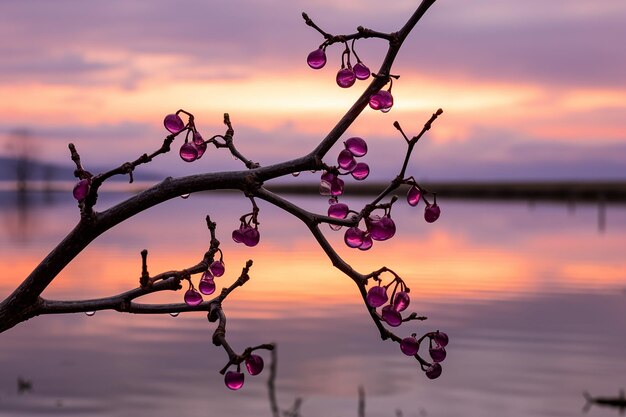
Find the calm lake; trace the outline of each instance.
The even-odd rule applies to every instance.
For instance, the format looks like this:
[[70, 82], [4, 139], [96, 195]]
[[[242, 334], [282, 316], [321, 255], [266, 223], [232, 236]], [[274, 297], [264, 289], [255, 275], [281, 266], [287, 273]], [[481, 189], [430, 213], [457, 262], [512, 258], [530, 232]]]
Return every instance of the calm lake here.
[[[228, 318], [228, 339], [236, 350], [270, 341], [278, 344], [277, 398], [285, 410], [302, 397], [302, 417], [357, 416], [358, 386], [365, 388], [367, 417], [424, 417], [582, 416], [585, 390], [595, 396], [618, 396], [626, 381], [626, 205], [578, 204], [441, 200], [442, 216], [435, 224], [424, 223], [422, 202], [416, 209], [399, 200], [391, 212], [399, 228], [395, 237], [364, 252], [345, 247], [342, 232], [326, 231], [342, 256], [363, 274], [387, 265], [400, 274], [411, 288], [411, 310], [428, 317], [426, 322], [405, 324], [396, 330], [399, 335], [441, 329], [451, 337], [441, 378], [428, 381], [414, 359], [404, 356], [395, 343], [381, 341], [351, 281], [334, 268], [300, 222], [260, 201], [261, 243], [255, 248], [242, 247], [229, 238], [241, 215], [250, 211], [249, 201], [236, 194], [203, 194], [180, 198], [154, 208], [101, 236], [60, 275], [43, 296], [56, 300], [105, 297], [136, 287], [141, 271], [140, 250], [149, 249], [148, 266], [152, 274], [196, 264], [207, 249], [209, 235], [203, 218], [208, 214], [217, 222], [227, 273], [216, 281], [219, 287], [231, 285], [248, 259], [254, 259], [250, 282], [233, 292], [223, 305]], [[219, 371], [228, 361], [224, 352], [210, 343], [214, 327], [202, 313], [156, 316], [139, 316], [99, 311], [92, 318], [83, 314], [37, 317], [0, 335], [0, 416], [64, 415], [138, 417], [271, 416], [267, 387], [268, 370], [255, 377], [246, 376], [245, 387], [234, 393], [225, 387]], [[12, 192], [1, 192], [0, 197], [0, 296], [4, 299], [77, 222], [79, 214], [70, 193], [34, 193], [21, 200]], [[294, 201], [316, 211], [326, 211], [326, 198], [289, 196]], [[127, 197], [123, 192], [102, 195], [97, 208], [103, 209]], [[182, 302], [183, 291], [148, 297], [143, 301]], [[616, 416], [620, 410], [592, 405], [588, 416]], [[359, 209], [367, 200], [345, 198], [350, 207]], [[32, 389], [18, 393], [19, 378], [32, 383]], [[271, 355], [262, 352], [268, 367]]]

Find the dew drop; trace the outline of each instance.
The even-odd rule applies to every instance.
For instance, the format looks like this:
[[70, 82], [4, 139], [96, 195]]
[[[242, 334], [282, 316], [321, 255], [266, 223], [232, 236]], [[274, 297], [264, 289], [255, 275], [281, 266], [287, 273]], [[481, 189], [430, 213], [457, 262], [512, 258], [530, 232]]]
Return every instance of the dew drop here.
[[84, 313], [86, 314], [86, 315], [90, 317], [95, 315], [96, 312], [94, 311], [88, 311]]
[[169, 313], [171, 317], [176, 317], [181, 313], [177, 312], [171, 312]]
[[237, 161], [240, 159], [234, 155], [232, 155], [233, 160]]
[[179, 196], [184, 199], [185, 199], [189, 198], [190, 194], [188, 193], [187, 194], [183, 194]]
[[300, 174], [300, 172], [293, 172], [292, 175], [294, 177], [298, 177]]

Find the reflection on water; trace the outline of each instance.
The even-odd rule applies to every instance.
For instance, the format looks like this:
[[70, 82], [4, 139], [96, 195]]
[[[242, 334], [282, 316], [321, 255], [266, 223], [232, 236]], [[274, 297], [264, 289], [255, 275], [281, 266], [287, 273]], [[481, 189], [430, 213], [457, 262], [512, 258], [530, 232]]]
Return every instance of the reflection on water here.
[[[392, 241], [378, 242], [367, 254], [342, 247], [342, 233], [327, 232], [349, 262], [364, 273], [385, 264], [400, 273], [411, 287], [416, 311], [430, 318], [405, 332], [445, 329], [451, 338], [442, 378], [430, 382], [394, 344], [381, 342], [350, 282], [335, 271], [301, 224], [272, 208], [261, 205], [261, 243], [255, 248], [241, 248], [227, 238], [250, 203], [233, 195], [214, 199], [209, 195], [194, 195], [159, 206], [101, 237], [69, 266], [45, 294], [49, 299], [103, 297], [135, 286], [140, 273], [140, 250], [150, 249], [150, 272], [182, 268], [200, 259], [210, 239], [203, 223], [207, 212], [217, 221], [227, 267], [222, 286], [234, 279], [247, 259], [253, 258], [252, 279], [225, 302], [229, 339], [237, 349], [263, 342], [277, 342], [280, 347], [277, 388], [279, 403], [286, 405], [301, 396], [303, 417], [357, 415], [357, 386], [362, 385], [367, 393], [367, 416], [393, 416], [398, 408], [407, 416], [558, 416], [580, 415], [585, 402], [583, 391], [609, 397], [625, 386], [626, 364], [626, 260], [623, 255], [626, 238], [626, 211], [623, 206], [607, 204], [605, 233], [597, 233], [597, 206], [577, 205], [573, 211], [566, 204], [442, 201], [442, 218], [432, 226], [422, 221], [421, 210], [397, 203], [393, 213], [401, 227]], [[248, 378], [243, 391], [229, 392], [218, 372], [226, 362], [225, 354], [210, 343], [213, 328], [202, 314], [183, 313], [176, 317], [138, 317], [100, 311], [92, 317], [82, 314], [36, 318], [0, 335], [0, 416], [78, 415], [135, 416], [271, 415], [266, 388], [267, 373]], [[73, 200], [55, 194], [56, 204], [45, 204], [40, 195], [21, 206], [3, 196], [0, 213], [5, 220], [0, 242], [1, 296], [5, 297], [79, 219]], [[326, 203], [323, 198], [295, 198], [309, 208], [323, 211]], [[9, 230], [27, 211], [23, 238]], [[589, 416], [616, 416], [616, 409], [590, 408]], [[32, 383], [32, 390], [19, 396], [16, 386], [18, 378]], [[158, 295], [153, 300], [180, 301], [182, 293]], [[99, 205], [111, 204], [120, 194], [104, 195]], [[346, 199], [351, 206], [359, 201]]]

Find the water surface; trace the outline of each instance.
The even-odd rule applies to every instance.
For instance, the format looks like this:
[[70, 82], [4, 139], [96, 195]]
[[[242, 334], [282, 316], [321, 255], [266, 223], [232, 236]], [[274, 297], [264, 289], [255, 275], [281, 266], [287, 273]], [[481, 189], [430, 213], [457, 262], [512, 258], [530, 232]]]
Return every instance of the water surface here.
[[[238, 217], [250, 210], [249, 203], [237, 195], [202, 194], [167, 202], [102, 235], [66, 269], [43, 295], [52, 299], [100, 298], [136, 287], [141, 270], [140, 251], [148, 248], [150, 273], [191, 266], [201, 258], [210, 239], [203, 220], [207, 213], [216, 221], [228, 272], [217, 284], [227, 285], [235, 279], [247, 259], [254, 259], [250, 282], [234, 292], [224, 305], [228, 319], [228, 338], [236, 349], [267, 342], [278, 342], [278, 396], [282, 408], [288, 408], [296, 397], [303, 397], [303, 416], [348, 416], [357, 414], [357, 387], [362, 384], [367, 396], [366, 416], [395, 416], [398, 408], [406, 416], [569, 416], [582, 414], [584, 392], [615, 397], [626, 384], [626, 257], [626, 207], [607, 204], [599, 229], [597, 206], [487, 201], [441, 201], [442, 215], [437, 224], [425, 224], [420, 207], [412, 208], [400, 202], [393, 209], [394, 220], [401, 226], [393, 240], [378, 243], [367, 253], [344, 248], [341, 232], [327, 234], [345, 259], [362, 273], [387, 265], [404, 277], [412, 291], [412, 309], [430, 318], [424, 323], [401, 326], [399, 334], [442, 329], [452, 338], [441, 378], [427, 381], [414, 360], [403, 355], [396, 344], [381, 341], [350, 280], [334, 269], [303, 226], [278, 210], [261, 204], [261, 243], [255, 248], [244, 248], [229, 240], [230, 232], [238, 226]], [[247, 379], [242, 391], [228, 392], [218, 371], [227, 363], [225, 353], [211, 344], [212, 326], [201, 313], [182, 314], [178, 317], [125, 315], [100, 311], [91, 318], [83, 314], [37, 317], [0, 335], [0, 416], [79, 415], [116, 416], [231, 416], [270, 415], [266, 384], [268, 372]], [[71, 228], [78, 219], [78, 211], [68, 194], [36, 193], [20, 199], [13, 193], [1, 193], [0, 216], [0, 296], [6, 296]], [[325, 198], [292, 198], [313, 210], [326, 210]], [[144, 301], [181, 302], [182, 291], [148, 298]], [[103, 195], [98, 205], [105, 207], [126, 196], [116, 193]], [[618, 410], [594, 407], [588, 413], [592, 416], [618, 415]], [[32, 391], [17, 393], [17, 378], [32, 381]], [[366, 200], [345, 199], [354, 208]]]

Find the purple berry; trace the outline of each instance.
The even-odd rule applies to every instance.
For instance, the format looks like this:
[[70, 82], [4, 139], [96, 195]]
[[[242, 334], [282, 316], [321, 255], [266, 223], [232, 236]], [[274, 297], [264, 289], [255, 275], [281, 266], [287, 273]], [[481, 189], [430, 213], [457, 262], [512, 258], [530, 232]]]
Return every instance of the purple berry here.
[[204, 144], [204, 140], [202, 136], [199, 132], [195, 131], [193, 133], [193, 143], [197, 146]]
[[206, 295], [210, 295], [214, 293], [216, 289], [216, 285], [213, 279], [208, 277], [206, 278], [203, 276], [199, 283], [199, 289], [202, 294]]
[[218, 260], [211, 263], [210, 267], [209, 265], [209, 270], [215, 277], [219, 277], [223, 275], [225, 271], [225, 266], [223, 262]]
[[246, 368], [249, 374], [254, 376], [260, 374], [264, 367], [264, 362], [261, 356], [256, 355], [252, 353], [245, 361]]
[[200, 159], [205, 152], [207, 148], [207, 144], [206, 143], [196, 144], [194, 143], [197, 153], [198, 154], [197, 159]]
[[351, 248], [358, 248], [363, 244], [363, 240], [365, 236], [365, 233], [357, 227], [352, 227], [347, 229], [344, 236], [344, 240], [347, 246]]
[[352, 153], [347, 149], [343, 149], [339, 154], [337, 160], [339, 167], [345, 170], [350, 171], [357, 165], [356, 161]]
[[416, 206], [418, 203], [421, 197], [421, 191], [418, 187], [414, 186], [412, 186], [409, 190], [407, 194], [407, 201], [410, 206]]
[[429, 223], [433, 223], [434, 222], [440, 217], [441, 211], [439, 207], [435, 202], [434, 204], [430, 205], [428, 205], [425, 209], [424, 216], [425, 220]]
[[384, 111], [384, 110], [389, 109], [393, 106], [393, 98], [390, 92], [382, 90], [377, 93], [371, 96], [369, 101], [369, 105], [372, 109]]
[[239, 390], [244, 384], [244, 374], [240, 372], [228, 371], [225, 375], [225, 384], [229, 389], [234, 390]]
[[442, 372], [442, 368], [440, 364], [438, 363], [433, 363], [426, 371], [426, 376], [430, 379], [434, 379], [438, 378], [441, 374]]
[[321, 195], [331, 195], [332, 185], [336, 178], [337, 177], [333, 174], [329, 172], [325, 172], [321, 175], [319, 191]]
[[430, 346], [429, 351], [430, 355], [434, 362], [442, 362], [446, 357], [446, 352], [444, 347], [439, 345], [440, 344], [434, 343], [436, 344]]
[[380, 110], [381, 108], [381, 100], [380, 93], [375, 93], [370, 97], [369, 104], [370, 108], [371, 108], [375, 110]]
[[73, 197], [79, 202], [85, 199], [89, 191], [90, 181], [87, 179], [80, 179], [75, 185], [73, 189]]
[[330, 217], [342, 219], [346, 218], [346, 217], [348, 213], [349, 209], [347, 205], [343, 203], [337, 203], [329, 206], [328, 211], [328, 216]]
[[164, 125], [167, 130], [172, 133], [178, 133], [184, 129], [185, 125], [181, 118], [176, 114], [170, 114], [165, 117], [164, 121]]
[[354, 167], [351, 172], [352, 177], [356, 180], [360, 181], [365, 179], [368, 177], [370, 170], [369, 172], [369, 167], [366, 163], [362, 162], [358, 162]]
[[343, 88], [348, 88], [352, 86], [355, 82], [356, 78], [355, 73], [351, 69], [347, 68], [343, 68], [338, 71], [336, 78], [337, 85]]
[[344, 182], [341, 178], [335, 177], [334, 181], [331, 184], [331, 195], [336, 197], [342, 195], [344, 190]]
[[449, 339], [446, 333], [438, 331], [437, 331], [433, 337], [433, 340], [438, 344], [443, 347], [447, 346]]
[[357, 248], [360, 250], [364, 250], [362, 251], [368, 250], [373, 246], [373, 242], [371, 237], [368, 233], [364, 235], [362, 244]]
[[379, 219], [375, 217], [370, 217], [368, 220], [368, 229], [371, 235], [373, 240], [382, 241], [387, 240], [394, 236], [396, 231], [396, 226], [392, 219], [386, 215]]
[[191, 288], [185, 292], [184, 299], [185, 303], [189, 305], [190, 306], [196, 306], [200, 304], [203, 300], [201, 294], [194, 290], [194, 289]]
[[327, 62], [325, 52], [322, 48], [317, 49], [308, 54], [307, 60], [307, 64], [313, 69], [320, 69], [324, 67]]
[[356, 137], [352, 137], [345, 141], [344, 144], [345, 148], [351, 152], [353, 156], [358, 157], [364, 156], [367, 152], [368, 148], [366, 142], [362, 138]]
[[370, 76], [370, 69], [361, 62], [358, 62], [353, 68], [353, 70], [357, 79], [361, 80], [365, 80], [369, 78]]
[[379, 92], [379, 96], [381, 100], [381, 111], [385, 111], [385, 109], [390, 109], [393, 105], [394, 101], [391, 92], [384, 90], [383, 90]]
[[260, 239], [260, 235], [259, 231], [255, 228], [249, 226], [244, 230], [243, 235], [243, 242], [246, 246], [251, 247], [255, 246], [259, 243]]
[[331, 192], [332, 184], [329, 183], [325, 181], [321, 181], [320, 183], [319, 190], [320, 195], [331, 195]]
[[411, 336], [403, 339], [400, 344], [400, 348], [403, 353], [408, 356], [413, 356], [418, 353], [419, 347], [419, 343], [415, 337]]
[[375, 286], [369, 289], [366, 297], [366, 301], [369, 306], [375, 308], [379, 307], [383, 305], [388, 301], [388, 297], [386, 293], [386, 288], [382, 286]]
[[383, 307], [381, 315], [383, 320], [388, 324], [393, 327], [399, 326], [402, 322], [402, 318], [399, 312], [393, 309], [391, 305], [386, 305], [388, 306]]
[[243, 231], [244, 231], [243, 227], [238, 228], [240, 229], [235, 229], [232, 233], [232, 239], [237, 243], [242, 243], [244, 239]]
[[182, 159], [187, 162], [191, 162], [195, 161], [198, 157], [198, 151], [194, 144], [190, 143], [187, 142], [182, 145], [179, 152], [181, 159]]
[[410, 303], [410, 298], [408, 293], [404, 291], [398, 291], [394, 296], [392, 302], [393, 309], [399, 312], [405, 311], [408, 307]]

